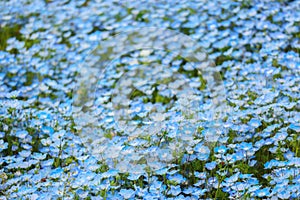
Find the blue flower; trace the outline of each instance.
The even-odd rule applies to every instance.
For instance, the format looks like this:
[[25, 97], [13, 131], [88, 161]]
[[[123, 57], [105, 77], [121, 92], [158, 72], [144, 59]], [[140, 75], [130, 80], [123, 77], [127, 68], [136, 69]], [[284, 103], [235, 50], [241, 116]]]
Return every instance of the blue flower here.
[[3, 142], [5, 141], [1, 139], [0, 142], [0, 152], [8, 148], [8, 143], [7, 142]]
[[85, 191], [81, 189], [80, 189], [76, 191], [76, 194], [81, 198], [86, 198], [88, 195], [88, 191]]
[[49, 177], [56, 179], [57, 178], [61, 177], [63, 173], [63, 169], [61, 168], [57, 168], [55, 169], [50, 173]]
[[21, 139], [24, 139], [28, 134], [29, 133], [25, 130], [21, 130], [16, 132], [16, 136]]
[[255, 196], [260, 197], [260, 198], [263, 197], [268, 197], [270, 194], [269, 190], [271, 189], [268, 188], [262, 188], [264, 189], [259, 189], [254, 192]]
[[181, 192], [181, 190], [180, 185], [176, 186], [173, 186], [172, 184], [170, 191], [169, 189], [168, 194], [170, 194], [174, 196], [178, 196]]
[[110, 169], [109, 171], [102, 173], [102, 177], [105, 178], [112, 177], [117, 175], [119, 171], [117, 170]]
[[180, 184], [186, 181], [186, 178], [182, 176], [183, 175], [176, 173], [178, 174], [171, 175], [173, 176], [169, 175], [168, 174], [168, 178], [170, 181], [174, 181], [179, 184]]
[[54, 129], [51, 127], [47, 126], [43, 126], [41, 129], [41, 130], [44, 134], [51, 135], [54, 133]]
[[134, 197], [135, 195], [135, 191], [131, 189], [121, 189], [120, 191], [120, 195], [122, 195], [125, 199], [129, 199]]
[[206, 163], [205, 166], [208, 170], [213, 170], [216, 166], [217, 163], [213, 161], [214, 162]]
[[290, 123], [289, 128], [297, 132], [300, 132], [300, 125], [292, 124], [291, 125]]
[[208, 159], [210, 155], [210, 151], [208, 147], [203, 145], [203, 144], [200, 143], [198, 144], [194, 147], [194, 151], [197, 152], [197, 158], [200, 160], [204, 161]]
[[258, 119], [252, 118], [248, 123], [249, 125], [255, 128], [257, 128], [262, 125], [261, 121]]
[[224, 180], [226, 183], [231, 185], [237, 181], [239, 177], [240, 173], [237, 173], [228, 178], [224, 178], [226, 179]]
[[277, 196], [282, 199], [289, 199], [291, 195], [289, 190], [283, 189], [281, 191], [277, 193]]
[[242, 142], [239, 146], [239, 148], [245, 151], [249, 151], [253, 148], [252, 143], [250, 143]]
[[19, 152], [19, 155], [25, 158], [29, 157], [30, 154], [31, 156], [31, 151], [29, 151], [23, 150]]
[[281, 141], [285, 140], [288, 135], [286, 132], [280, 132], [276, 134], [273, 138], [275, 141]]
[[221, 146], [219, 146], [214, 148], [214, 152], [222, 154], [225, 154], [227, 151], [227, 147], [223, 145]]
[[42, 111], [37, 114], [39, 115], [37, 115], [39, 119], [44, 120], [52, 120], [51, 114], [47, 112], [43, 111]]

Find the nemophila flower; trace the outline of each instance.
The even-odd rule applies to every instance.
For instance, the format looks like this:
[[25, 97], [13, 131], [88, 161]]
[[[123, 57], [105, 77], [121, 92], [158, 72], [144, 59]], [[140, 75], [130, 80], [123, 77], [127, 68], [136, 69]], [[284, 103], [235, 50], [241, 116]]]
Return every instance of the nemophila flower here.
[[44, 120], [51, 120], [52, 118], [50, 114], [50, 113], [42, 111], [43, 112], [41, 112], [37, 115], [39, 119]]
[[168, 175], [168, 179], [171, 181], [174, 181], [179, 184], [184, 183], [182, 182], [186, 181], [186, 178], [184, 177], [180, 174], [177, 173], [173, 175]]
[[208, 184], [213, 187], [216, 188], [220, 187], [219, 186], [219, 182], [217, 178], [215, 177], [210, 177], [208, 180]]
[[255, 196], [260, 197], [268, 197], [270, 194], [269, 190], [271, 189], [267, 188], [264, 188], [262, 189], [258, 189], [258, 190], [254, 192]]
[[206, 179], [207, 175], [206, 172], [199, 172], [195, 171], [194, 173], [195, 177], [202, 179]]
[[216, 129], [207, 129], [203, 131], [202, 132], [203, 136], [204, 135], [206, 141], [211, 142], [217, 142], [220, 136], [220, 134], [218, 130]]
[[160, 161], [164, 161], [167, 162], [172, 160], [173, 158], [171, 151], [172, 150], [166, 149], [160, 149], [159, 152], [158, 157]]
[[274, 139], [272, 138], [267, 138], [265, 141], [265, 145], [269, 145], [273, 143], [274, 143]]
[[264, 167], [267, 169], [269, 169], [275, 166], [277, 166], [279, 161], [273, 160], [272, 160], [268, 161], [268, 162], [264, 164]]
[[30, 156], [28, 155], [31, 155], [31, 151], [28, 151], [24, 150], [20, 152], [19, 151], [19, 155], [25, 158]]
[[209, 189], [204, 188], [206, 189], [199, 189], [195, 190], [192, 194], [192, 199], [194, 197], [198, 197], [198, 198], [202, 196], [209, 191], [207, 190]]
[[284, 155], [284, 157], [288, 160], [289, 160], [295, 156], [295, 153], [291, 151], [287, 151]]
[[113, 169], [110, 170], [106, 172], [102, 173], [102, 177], [104, 178], [113, 177], [111, 176], [116, 176], [118, 174], [118, 170], [111, 170]]
[[278, 148], [278, 146], [273, 146], [275, 147], [269, 148], [269, 150], [270, 152], [275, 154], [277, 152]]
[[211, 163], [206, 163], [205, 166], [208, 170], [211, 170], [215, 168], [217, 163], [215, 162], [209, 162]]
[[158, 181], [155, 181], [155, 182], [151, 184], [150, 188], [150, 192], [153, 193], [158, 193], [159, 191], [160, 189], [161, 191], [162, 186], [162, 182]]
[[231, 186], [232, 185], [238, 180], [239, 176], [240, 173], [237, 173], [228, 178], [225, 178], [224, 182], [225, 180], [225, 185], [227, 186]]
[[257, 127], [261, 126], [262, 123], [261, 122], [259, 119], [256, 119], [252, 118], [248, 123], [249, 125], [255, 128], [259, 128]]
[[281, 191], [277, 193], [277, 197], [281, 198], [282, 199], [289, 199], [291, 195], [290, 192], [291, 191], [285, 190], [281, 190]]
[[235, 189], [233, 190], [240, 192], [238, 193], [243, 193], [239, 195], [241, 195], [248, 189], [249, 185], [247, 183], [241, 182], [237, 182], [230, 188]]
[[62, 168], [58, 168], [54, 170], [50, 173], [49, 177], [51, 178], [55, 178], [54, 179], [61, 177], [59, 176], [62, 176], [63, 172], [63, 169]]
[[136, 147], [134, 146], [142, 146], [148, 143], [147, 142], [146, 140], [139, 139], [135, 139], [131, 141], [130, 140], [129, 145]]
[[[16, 151], [19, 147], [16, 145], [12, 145], [11, 149], [12, 151]], [[24, 146], [24, 145], [23, 144], [23, 146]]]
[[193, 193], [196, 189], [195, 187], [189, 187], [185, 189], [182, 191], [184, 194], [189, 194]]
[[179, 184], [178, 186], [171, 186], [171, 188], [168, 192], [168, 194], [175, 196], [179, 195], [181, 193], [181, 189]]
[[254, 166], [256, 165], [257, 161], [256, 160], [252, 160], [249, 162], [249, 166], [253, 167]]
[[197, 152], [197, 157], [199, 160], [203, 160], [204, 161], [208, 159], [210, 155], [210, 151], [208, 147], [203, 145], [204, 144], [200, 143], [198, 144], [194, 147], [194, 151]]
[[29, 133], [25, 130], [21, 130], [16, 132], [16, 136], [21, 139], [24, 139], [28, 134]]
[[290, 124], [289, 128], [297, 132], [300, 132], [300, 125], [292, 124]]
[[86, 198], [87, 197], [89, 192], [87, 191], [85, 191], [81, 189], [80, 189], [76, 191], [76, 194], [81, 198]]
[[193, 185], [193, 186], [198, 187], [205, 184], [207, 182], [204, 180], [200, 180], [194, 184]]
[[43, 126], [41, 129], [42, 133], [49, 135], [52, 135], [54, 133], [54, 129], [51, 127], [47, 126]]
[[273, 137], [274, 141], [280, 141], [285, 140], [288, 135], [286, 132], [280, 132], [278, 133]]
[[2, 151], [8, 148], [8, 143], [7, 142], [3, 142], [5, 141], [1, 139], [0, 142], [0, 151]]
[[290, 165], [294, 165], [295, 167], [299, 167], [300, 165], [300, 160], [297, 156], [297, 158], [295, 157], [293, 158], [291, 158], [288, 162], [287, 164]]
[[253, 147], [252, 143], [250, 143], [242, 142], [239, 146], [239, 148], [245, 151], [249, 151], [253, 149]]
[[125, 199], [129, 199], [133, 197], [134, 197], [135, 193], [135, 191], [131, 189], [121, 189], [120, 191], [120, 195], [122, 195]]
[[224, 154], [226, 153], [227, 149], [227, 147], [222, 145], [222, 146], [215, 147], [214, 150], [215, 153]]
[[265, 145], [265, 141], [266, 140], [262, 139], [258, 141], [254, 144], [255, 147], [260, 148]]

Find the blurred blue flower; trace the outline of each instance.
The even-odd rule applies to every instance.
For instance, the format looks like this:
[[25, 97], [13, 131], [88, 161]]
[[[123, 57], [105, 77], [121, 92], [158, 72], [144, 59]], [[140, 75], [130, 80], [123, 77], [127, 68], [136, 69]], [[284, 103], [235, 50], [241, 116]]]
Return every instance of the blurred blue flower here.
[[263, 197], [268, 197], [270, 194], [269, 190], [271, 189], [268, 188], [262, 188], [264, 189], [259, 189], [255, 191], [255, 196], [260, 197], [260, 198]]
[[131, 189], [121, 189], [120, 191], [120, 195], [122, 195], [125, 199], [129, 199], [134, 197], [135, 193], [135, 191]]
[[213, 170], [216, 166], [217, 163], [213, 161], [214, 162], [206, 163], [205, 166], [208, 170]]
[[197, 152], [197, 158], [200, 160], [204, 161], [208, 159], [210, 155], [210, 151], [208, 147], [203, 145], [203, 144], [200, 143], [198, 144], [194, 147], [194, 151]]

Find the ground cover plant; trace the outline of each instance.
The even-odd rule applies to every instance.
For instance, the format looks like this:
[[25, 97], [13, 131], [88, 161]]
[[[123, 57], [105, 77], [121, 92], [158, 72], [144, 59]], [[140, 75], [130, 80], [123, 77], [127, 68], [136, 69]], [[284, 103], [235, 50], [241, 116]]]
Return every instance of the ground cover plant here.
[[[0, 199], [296, 199], [300, 198], [300, 12], [300, 1], [279, 0], [269, 1], [228, 0], [178, 1], [153, 0], [146, 1], [72, 0], [11, 0], [0, 2]], [[158, 27], [184, 34], [193, 39], [207, 55], [206, 59], [215, 62], [213, 68], [220, 75], [226, 98], [218, 112], [214, 108], [214, 95], [209, 89], [211, 82], [185, 57], [163, 49], [146, 50], [140, 49], [128, 52], [113, 60], [104, 73], [97, 74], [96, 87], [92, 95], [85, 84], [79, 81], [93, 62], [99, 60], [99, 55], [91, 52], [117, 33], [143, 27]], [[79, 93], [82, 116], [78, 117], [75, 97]]]

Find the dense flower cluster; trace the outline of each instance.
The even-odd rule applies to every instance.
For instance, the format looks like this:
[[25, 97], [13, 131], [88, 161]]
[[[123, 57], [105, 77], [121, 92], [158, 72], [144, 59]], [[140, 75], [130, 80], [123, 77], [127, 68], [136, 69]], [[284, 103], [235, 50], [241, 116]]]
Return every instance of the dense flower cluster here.
[[[229, 0], [199, 1], [193, 0], [155, 1], [65, 0], [58, 1], [26, 0], [0, 1], [0, 180], [0, 199], [243, 199], [300, 199], [300, 123], [300, 1], [267, 1]], [[194, 65], [180, 56], [164, 50], [135, 50], [112, 61], [105, 73], [98, 74], [97, 86], [93, 94], [83, 90], [84, 116], [78, 117], [73, 95], [82, 86], [78, 78], [86, 73], [83, 68], [96, 63], [99, 55], [91, 53], [91, 49], [97, 49], [107, 39], [119, 32], [131, 30], [138, 27], [156, 27], [169, 29], [186, 34], [195, 40], [213, 62], [223, 81], [226, 94], [226, 112], [217, 116], [208, 86], [211, 82], [199, 74]], [[91, 103], [89, 95], [95, 95]]]

